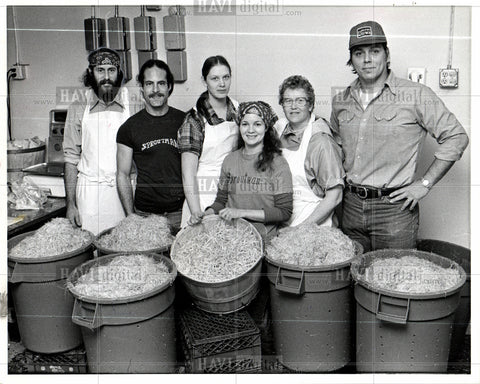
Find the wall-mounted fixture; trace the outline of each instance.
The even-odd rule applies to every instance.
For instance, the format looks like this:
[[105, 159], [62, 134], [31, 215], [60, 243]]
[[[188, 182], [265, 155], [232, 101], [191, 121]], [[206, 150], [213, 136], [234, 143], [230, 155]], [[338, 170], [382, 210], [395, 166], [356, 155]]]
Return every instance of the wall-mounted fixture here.
[[448, 63], [447, 68], [439, 69], [439, 84], [441, 88], [457, 88], [459, 81], [459, 69], [452, 68], [453, 44], [454, 24], [455, 11], [455, 7], [453, 6], [451, 7], [450, 22], [449, 42], [448, 59]]
[[165, 47], [167, 51], [167, 62], [174, 76], [175, 82], [183, 82], [187, 80], [186, 46], [185, 31], [185, 17], [186, 12], [184, 7], [180, 6], [171, 6], [169, 9], [169, 15], [163, 18], [164, 33]]
[[92, 51], [102, 47], [106, 46], [105, 20], [95, 16], [95, 6], [91, 6], [92, 14], [91, 18], [84, 19], [85, 43], [86, 51]]
[[418, 67], [416, 68], [408, 68], [408, 79], [414, 82], [417, 82], [422, 84], [426, 84], [426, 68]]
[[156, 27], [155, 18], [149, 16], [145, 16], [145, 6], [141, 6], [141, 16], [134, 18], [135, 41], [135, 45], [138, 52], [138, 64], [140, 69], [146, 60], [156, 58], [156, 54], [155, 51], [157, 47], [156, 34]]
[[121, 56], [122, 66], [122, 70], [124, 74], [125, 81], [129, 81], [132, 77], [131, 62], [131, 56], [130, 49], [131, 45], [130, 40], [130, 27], [128, 18], [119, 16], [118, 6], [115, 6], [114, 17], [107, 19], [108, 29], [109, 47], [117, 51], [117, 53]]

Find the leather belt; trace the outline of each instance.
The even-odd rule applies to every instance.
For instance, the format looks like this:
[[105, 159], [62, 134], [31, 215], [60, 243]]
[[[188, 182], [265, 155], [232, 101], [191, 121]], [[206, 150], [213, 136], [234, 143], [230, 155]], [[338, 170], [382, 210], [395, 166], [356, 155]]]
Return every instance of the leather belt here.
[[398, 189], [396, 188], [377, 188], [358, 185], [347, 184], [345, 188], [349, 191], [356, 194], [359, 198], [364, 199], [379, 198], [383, 196], [387, 196], [391, 193]]

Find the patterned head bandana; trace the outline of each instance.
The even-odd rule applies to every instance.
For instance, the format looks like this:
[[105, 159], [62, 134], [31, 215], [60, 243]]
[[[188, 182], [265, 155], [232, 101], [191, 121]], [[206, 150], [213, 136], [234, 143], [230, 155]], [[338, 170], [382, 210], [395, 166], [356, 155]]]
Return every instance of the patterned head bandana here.
[[235, 120], [238, 126], [241, 121], [246, 114], [255, 114], [261, 117], [265, 124], [267, 130], [273, 127], [278, 118], [274, 111], [270, 105], [262, 101], [254, 101], [250, 102], [244, 102], [239, 105]]
[[105, 65], [112, 65], [120, 68], [120, 57], [115, 51], [108, 48], [99, 48], [99, 49], [90, 53], [88, 57], [88, 61], [90, 66]]

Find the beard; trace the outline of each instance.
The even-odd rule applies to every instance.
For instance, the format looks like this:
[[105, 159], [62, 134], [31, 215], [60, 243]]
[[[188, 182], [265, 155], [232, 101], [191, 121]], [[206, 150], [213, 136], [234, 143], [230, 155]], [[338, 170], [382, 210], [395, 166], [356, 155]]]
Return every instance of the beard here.
[[106, 103], [111, 103], [115, 98], [120, 88], [122, 79], [119, 75], [115, 82], [110, 81], [112, 80], [105, 79], [99, 82], [95, 82], [92, 84], [92, 88], [95, 93], [99, 99], [104, 101]]

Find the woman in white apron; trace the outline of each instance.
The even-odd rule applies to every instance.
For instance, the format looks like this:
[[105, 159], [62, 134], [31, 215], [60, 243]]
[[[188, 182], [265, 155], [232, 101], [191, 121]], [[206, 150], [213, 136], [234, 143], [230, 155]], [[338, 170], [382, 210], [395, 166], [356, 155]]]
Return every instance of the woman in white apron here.
[[314, 106], [315, 94], [313, 88], [306, 78], [296, 75], [285, 79], [280, 88], [280, 103], [283, 108], [286, 118], [279, 120], [275, 127], [282, 143], [282, 153], [289, 165], [292, 174], [293, 188], [293, 213], [287, 224], [291, 226], [315, 223], [319, 225], [331, 226], [335, 224], [333, 217], [335, 208], [341, 201], [342, 196], [344, 172], [342, 166], [341, 150], [332, 138], [328, 124], [322, 119], [315, 120], [315, 115], [311, 114]]
[[182, 158], [182, 179], [186, 199], [183, 206], [181, 227], [186, 226], [191, 216], [197, 218], [203, 216], [204, 209], [214, 202], [216, 195], [219, 175], [224, 158], [238, 147], [238, 127], [235, 121], [235, 115], [238, 102], [231, 100], [228, 96], [231, 80], [231, 69], [226, 59], [221, 56], [212, 56], [205, 61], [202, 68], [203, 81], [207, 89], [199, 98], [194, 108], [188, 112], [184, 122], [178, 131], [178, 143]]
[[82, 221], [82, 228], [91, 232], [96, 235], [102, 231], [118, 224], [125, 216], [123, 208], [117, 192], [116, 183], [116, 135], [119, 128], [130, 116], [128, 105], [128, 90], [122, 86], [121, 91], [121, 98], [125, 107], [122, 112], [106, 111], [95, 113], [90, 113], [93, 89], [89, 89], [86, 94], [87, 104], [82, 121], [82, 151], [80, 161], [78, 165], [78, 174], [76, 194], [77, 207]]

